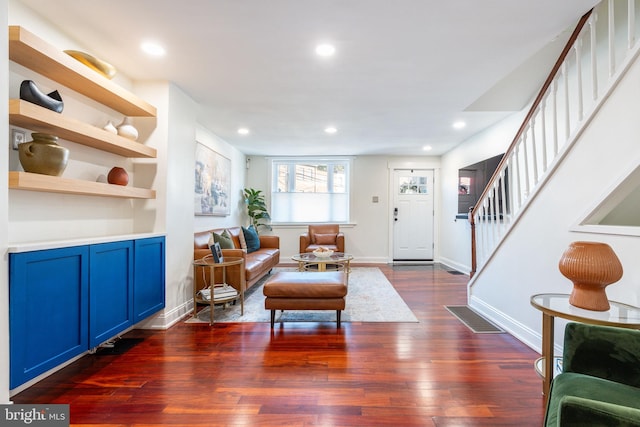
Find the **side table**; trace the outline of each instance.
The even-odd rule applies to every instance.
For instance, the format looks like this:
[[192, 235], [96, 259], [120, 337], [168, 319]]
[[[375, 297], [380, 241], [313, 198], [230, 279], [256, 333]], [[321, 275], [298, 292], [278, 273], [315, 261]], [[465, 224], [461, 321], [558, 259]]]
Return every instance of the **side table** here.
[[531, 305], [542, 312], [542, 359], [543, 395], [548, 396], [551, 382], [553, 378], [554, 362], [554, 319], [557, 317], [579, 322], [590, 324], [620, 327], [634, 329], [640, 329], [640, 308], [614, 301], [610, 301], [610, 310], [602, 312], [582, 309], [569, 304], [569, 294], [534, 294], [530, 300]]
[[[210, 306], [210, 325], [214, 324], [214, 305], [217, 303], [226, 303], [240, 299], [241, 307], [241, 315], [243, 315], [244, 307], [244, 293], [246, 285], [245, 281], [244, 260], [242, 257], [225, 257], [223, 261], [216, 263], [211, 256], [203, 258], [193, 261], [194, 270], [193, 309], [193, 316], [197, 317], [197, 308], [198, 304], [205, 304]], [[230, 297], [214, 298], [214, 286], [226, 284], [226, 268], [235, 265], [240, 265], [240, 287], [238, 294]], [[197, 288], [195, 278], [198, 273], [198, 269], [209, 268], [210, 276], [210, 285], [204, 284], [203, 288]], [[198, 296], [198, 291], [211, 285], [211, 290], [210, 299], [203, 299]], [[216, 269], [222, 269], [222, 283], [215, 283], [215, 273]]]

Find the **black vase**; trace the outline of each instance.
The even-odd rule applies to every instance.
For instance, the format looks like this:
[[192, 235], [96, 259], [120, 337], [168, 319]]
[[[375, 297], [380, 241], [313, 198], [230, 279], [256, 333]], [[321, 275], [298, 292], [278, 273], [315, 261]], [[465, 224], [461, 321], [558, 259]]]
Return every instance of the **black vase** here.
[[63, 112], [64, 104], [57, 90], [45, 95], [36, 85], [32, 80], [26, 80], [21, 83], [20, 90], [20, 99], [27, 101], [59, 113]]

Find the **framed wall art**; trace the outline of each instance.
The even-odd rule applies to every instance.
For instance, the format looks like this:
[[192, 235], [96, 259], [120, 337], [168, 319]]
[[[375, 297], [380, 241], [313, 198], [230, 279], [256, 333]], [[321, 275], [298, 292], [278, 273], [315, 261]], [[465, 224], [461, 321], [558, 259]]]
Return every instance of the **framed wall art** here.
[[196, 143], [195, 164], [195, 190], [194, 209], [195, 215], [203, 215], [226, 216], [230, 215], [230, 193], [231, 161], [201, 143]]

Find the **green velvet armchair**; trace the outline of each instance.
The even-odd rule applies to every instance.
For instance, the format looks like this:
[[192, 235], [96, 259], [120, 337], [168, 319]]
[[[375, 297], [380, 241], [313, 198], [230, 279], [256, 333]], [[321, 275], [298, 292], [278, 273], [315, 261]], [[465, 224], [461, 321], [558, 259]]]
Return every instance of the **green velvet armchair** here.
[[570, 323], [566, 326], [564, 339], [563, 370], [552, 382], [547, 404], [544, 426], [640, 426], [640, 331], [636, 330], [574, 323]]

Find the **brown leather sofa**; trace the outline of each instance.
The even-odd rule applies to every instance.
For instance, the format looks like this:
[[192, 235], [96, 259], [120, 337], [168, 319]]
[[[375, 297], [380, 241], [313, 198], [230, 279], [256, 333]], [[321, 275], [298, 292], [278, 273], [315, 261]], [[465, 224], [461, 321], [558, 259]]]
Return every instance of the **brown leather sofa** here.
[[339, 229], [339, 225], [335, 224], [315, 224], [308, 226], [308, 231], [300, 235], [299, 244], [300, 253], [312, 252], [320, 247], [322, 247], [333, 250], [334, 252], [345, 253], [344, 238], [344, 234]]
[[[200, 259], [207, 255], [212, 254], [208, 244], [213, 231], [220, 234], [226, 229], [230, 235], [237, 249], [222, 249], [223, 257], [244, 257], [244, 262], [246, 286], [245, 291], [271, 271], [279, 262], [280, 255], [279, 244], [279, 237], [271, 235], [259, 235], [260, 243], [260, 249], [249, 254], [245, 249], [241, 249], [240, 240], [241, 227], [229, 227], [203, 231], [194, 233], [194, 260]], [[226, 269], [226, 282], [240, 291], [240, 273], [239, 266], [231, 266]], [[198, 288], [202, 287], [203, 281], [209, 282], [209, 269], [201, 269], [203, 274], [196, 274], [195, 281]], [[217, 275], [222, 273], [221, 269], [216, 269], [216, 284], [222, 281]]]

